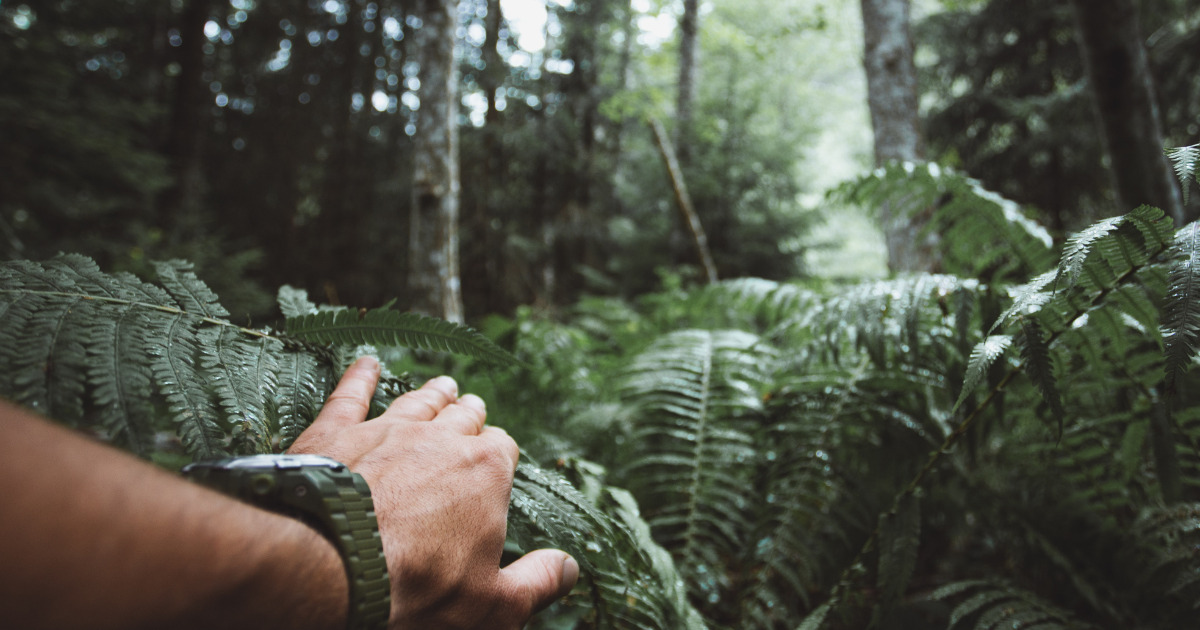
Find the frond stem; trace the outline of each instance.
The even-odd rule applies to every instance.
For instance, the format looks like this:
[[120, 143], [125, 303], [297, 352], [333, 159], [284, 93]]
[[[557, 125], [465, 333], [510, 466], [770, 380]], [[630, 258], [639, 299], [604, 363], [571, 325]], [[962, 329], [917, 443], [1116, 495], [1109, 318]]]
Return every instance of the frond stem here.
[[196, 314], [179, 308], [131, 300], [78, 293], [55, 291], [45, 291], [25, 289], [14, 289], [0, 288], [0, 293], [17, 294], [26, 294], [53, 297], [62, 297], [111, 303], [143, 308], [178, 315], [183, 315], [195, 318], [202, 322], [215, 325], [234, 329], [243, 334], [263, 338], [277, 338], [268, 333], [239, 326], [228, 321]]

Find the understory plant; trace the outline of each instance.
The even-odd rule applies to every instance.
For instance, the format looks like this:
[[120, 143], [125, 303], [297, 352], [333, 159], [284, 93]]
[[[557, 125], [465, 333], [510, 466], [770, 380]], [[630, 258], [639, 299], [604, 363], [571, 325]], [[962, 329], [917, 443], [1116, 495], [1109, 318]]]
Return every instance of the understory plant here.
[[[159, 264], [155, 282], [102, 272], [81, 256], [0, 264], [0, 394], [166, 464], [193, 457], [282, 450], [313, 418], [342, 368], [358, 353], [398, 347], [457, 352], [466, 389], [489, 392], [491, 414], [521, 418], [526, 456], [518, 469], [510, 512], [510, 552], [555, 545], [578, 557], [585, 577], [572, 594], [532, 621], [532, 628], [1033, 628], [1193, 628], [1200, 594], [1200, 403], [1194, 365], [1200, 346], [1200, 226], [1177, 227], [1148, 206], [1094, 224], [1059, 247], [1015, 205], [960, 174], [928, 165], [896, 164], [841, 187], [840, 200], [925, 215], [938, 234], [940, 271], [835, 286], [743, 278], [687, 291], [678, 285], [630, 303], [601, 297], [583, 300], [558, 319], [524, 313], [485, 325], [498, 343], [470, 329], [394, 311], [319, 307], [295, 289], [280, 290], [281, 325], [256, 329], [233, 324], [207, 287], [181, 262]], [[411, 387], [404, 375], [385, 378], [375, 399], [379, 405]]]

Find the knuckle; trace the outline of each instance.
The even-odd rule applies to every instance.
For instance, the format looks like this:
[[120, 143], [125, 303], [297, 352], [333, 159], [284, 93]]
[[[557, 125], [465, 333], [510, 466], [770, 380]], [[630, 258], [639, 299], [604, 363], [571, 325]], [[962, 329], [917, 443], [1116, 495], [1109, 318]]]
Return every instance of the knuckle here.
[[347, 392], [340, 392], [336, 390], [327, 399], [326, 406], [339, 407], [345, 407], [356, 412], [360, 411], [364, 413], [369, 410], [369, 402], [365, 397]]

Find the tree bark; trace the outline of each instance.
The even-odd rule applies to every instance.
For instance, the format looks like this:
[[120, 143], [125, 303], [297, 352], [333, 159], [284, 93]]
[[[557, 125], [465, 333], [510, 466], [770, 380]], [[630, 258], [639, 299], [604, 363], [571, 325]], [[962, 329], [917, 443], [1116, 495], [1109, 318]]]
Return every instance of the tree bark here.
[[675, 143], [676, 155], [681, 165], [686, 166], [690, 164], [691, 153], [690, 138], [696, 87], [695, 77], [697, 63], [699, 20], [698, 9], [700, 0], [684, 0], [684, 11], [680, 23], [680, 43], [678, 88], [676, 108], [676, 134]]
[[1167, 212], [1180, 226], [1183, 222], [1183, 207], [1180, 192], [1163, 152], [1164, 139], [1160, 114], [1155, 98], [1147, 57], [1139, 27], [1137, 11], [1132, 0], [1072, 0], [1077, 26], [1078, 38], [1096, 103], [1096, 109], [1122, 212], [1143, 204], [1153, 205]]
[[663, 160], [667, 168], [678, 206], [697, 252], [697, 255], [709, 284], [715, 284], [718, 280], [718, 272], [708, 244], [707, 236], [690, 199], [680, 167], [663, 126], [657, 119], [651, 118], [650, 124]]
[[[910, 0], [861, 0], [864, 29], [864, 59], [868, 88], [868, 102], [874, 134], [874, 153], [877, 166], [896, 160], [916, 161], [921, 159], [923, 149], [919, 127], [917, 86], [913, 44], [910, 33]], [[889, 267], [894, 271], [934, 271], [938, 265], [936, 258], [936, 237], [925, 238], [921, 236], [925, 221], [921, 216], [903, 216], [889, 203], [879, 210], [887, 245]]]
[[423, 25], [415, 32], [415, 45], [419, 63], [420, 105], [414, 141], [413, 195], [409, 252], [409, 292], [414, 310], [439, 316], [450, 321], [462, 322], [464, 318], [460, 285], [458, 232], [460, 188], [458, 160], [458, 83], [456, 61], [458, 16], [456, 0], [417, 0], [414, 8]]

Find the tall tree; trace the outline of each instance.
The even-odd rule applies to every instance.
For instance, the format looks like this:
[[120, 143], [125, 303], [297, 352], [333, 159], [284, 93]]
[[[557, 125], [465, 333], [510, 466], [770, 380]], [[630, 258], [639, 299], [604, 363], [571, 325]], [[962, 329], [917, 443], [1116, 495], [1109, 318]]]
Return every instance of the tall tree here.
[[684, 0], [684, 12], [680, 21], [679, 75], [676, 108], [677, 123], [675, 145], [676, 154], [683, 167], [690, 163], [690, 137], [696, 89], [696, 76], [699, 23], [699, 0]]
[[1132, 0], [1072, 0], [1086, 69], [1096, 100], [1096, 107], [1120, 202], [1127, 208], [1144, 204], [1157, 206], [1173, 217], [1178, 225], [1183, 223], [1183, 209], [1180, 193], [1163, 153], [1163, 132], [1146, 53], [1140, 32], [1138, 14]]
[[456, 64], [458, 4], [455, 0], [418, 0], [415, 4], [415, 14], [422, 22], [415, 35], [415, 50], [419, 65], [420, 91], [420, 109], [414, 137], [414, 164], [409, 253], [408, 290], [414, 310], [437, 315], [451, 321], [462, 322], [464, 318], [460, 285], [458, 236], [460, 186], [458, 156], [458, 74]]
[[[895, 160], [915, 161], [922, 158], [922, 146], [918, 115], [917, 83], [913, 43], [910, 32], [910, 0], [861, 0], [865, 43], [864, 62], [867, 78], [869, 110], [873, 127], [875, 163], [879, 165]], [[888, 251], [889, 267], [894, 271], [931, 270], [937, 265], [933, 255], [934, 244], [921, 236], [923, 220], [919, 217], [899, 216], [888, 205], [880, 210]]]
[[180, 39], [179, 74], [176, 82], [171, 111], [171, 120], [163, 151], [171, 161], [175, 182], [164, 193], [159, 210], [164, 216], [173, 216], [175, 228], [172, 232], [172, 240], [181, 240], [196, 236], [195, 231], [202, 222], [200, 217], [203, 205], [204, 181], [202, 158], [203, 121], [201, 116], [205, 110], [205, 86], [204, 75], [206, 34], [205, 30], [213, 4], [213, 0], [191, 0], [185, 5], [179, 20], [178, 31]]

